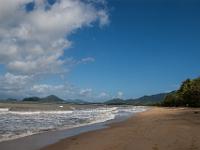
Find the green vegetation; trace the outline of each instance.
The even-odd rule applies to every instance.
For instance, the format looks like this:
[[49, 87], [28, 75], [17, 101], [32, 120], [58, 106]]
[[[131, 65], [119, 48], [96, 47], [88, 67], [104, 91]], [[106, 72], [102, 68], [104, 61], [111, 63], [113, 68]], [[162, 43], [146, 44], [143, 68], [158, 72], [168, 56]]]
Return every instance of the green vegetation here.
[[114, 98], [114, 99], [106, 101], [105, 103], [104, 101], [104, 104], [109, 105], [126, 105], [127, 104], [125, 100], [118, 98]]
[[109, 101], [105, 102], [105, 104], [110, 105], [137, 105], [144, 105], [148, 106], [153, 105], [159, 106], [176, 107], [200, 107], [200, 77], [192, 80], [188, 79], [184, 81], [179, 89], [170, 93], [163, 93], [155, 95], [148, 96], [144, 96], [140, 98], [136, 99], [130, 99], [126, 100], [120, 99], [113, 99]]
[[24, 98], [23, 101], [26, 102], [35, 102], [50, 103], [61, 103], [65, 101], [61, 99], [56, 96], [52, 95], [48, 96], [43, 98], [35, 97]]
[[145, 106], [160, 105], [160, 103], [162, 103], [167, 95], [167, 93], [163, 93], [159, 94], [147, 96], [144, 96], [139, 98], [133, 99], [126, 99], [128, 100], [118, 99], [118, 98], [110, 100], [105, 102], [105, 104], [110, 105], [128, 105], [141, 106]]
[[165, 99], [162, 104], [163, 106], [176, 107], [182, 106], [191, 107], [200, 107], [200, 76], [199, 78], [191, 80], [189, 79], [185, 80], [182, 84], [179, 90], [178, 90], [167, 95]]
[[161, 93], [159, 94], [147, 96], [145, 96], [135, 99], [128, 99], [127, 102], [132, 105], [139, 106], [143, 105], [144, 106], [149, 106], [160, 105], [160, 103], [164, 101], [165, 97], [169, 94], [167, 93]]
[[41, 98], [37, 97], [28, 97], [23, 99], [22, 102], [26, 102], [41, 103], [59, 103], [74, 104], [78, 104], [82, 105], [86, 104], [90, 104], [91, 103], [81, 100], [77, 99], [71, 100], [72, 99], [64, 100], [54, 95], [51, 95], [46, 97]]

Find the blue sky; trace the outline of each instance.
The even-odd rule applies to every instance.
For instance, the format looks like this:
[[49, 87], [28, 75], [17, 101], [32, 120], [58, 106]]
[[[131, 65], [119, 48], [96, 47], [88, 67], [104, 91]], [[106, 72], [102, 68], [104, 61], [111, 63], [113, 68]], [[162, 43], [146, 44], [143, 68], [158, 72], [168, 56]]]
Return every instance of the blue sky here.
[[[81, 6], [73, 4], [73, 7], [79, 9], [83, 12], [77, 16], [77, 20], [67, 20], [65, 25], [73, 26], [67, 30], [61, 30], [65, 32], [66, 42], [71, 46], [64, 46], [62, 53], [54, 53], [50, 56], [58, 56], [53, 63], [44, 63], [49, 66], [44, 66], [43, 70], [47, 68], [48, 72], [41, 72], [41, 75], [36, 75], [28, 69], [20, 69], [26, 67], [19, 63], [15, 63], [7, 66], [6, 63], [10, 63], [11, 60], [3, 61], [0, 66], [0, 71], [3, 79], [7, 73], [7, 78], [26, 79], [34, 80], [34, 86], [32, 82], [27, 82], [31, 90], [27, 91], [19, 91], [26, 94], [21, 97], [36, 95], [44, 96], [52, 93], [64, 98], [80, 98], [88, 100], [100, 100], [109, 99], [114, 97], [127, 98], [133, 98], [141, 96], [171, 91], [177, 89], [183, 80], [199, 76], [200, 52], [200, 18], [200, 2], [196, 0], [127, 0], [111, 0], [105, 1], [101, 0], [96, 3], [78, 0], [86, 6], [90, 3], [93, 8], [86, 12]], [[31, 59], [31, 65], [35, 66], [37, 60], [42, 56], [36, 56]], [[29, 16], [28, 23], [34, 27], [35, 20], [33, 20], [34, 16]], [[42, 47], [46, 47], [45, 40], [39, 44], [34, 41], [27, 41], [36, 44]], [[52, 35], [59, 38], [64, 35], [58, 33], [61, 31], [57, 30]], [[82, 18], [83, 13], [88, 15], [82, 22], [78, 22], [78, 17]], [[39, 6], [32, 10], [41, 17]], [[4, 97], [8, 97], [8, 93], [0, 92]], [[69, 62], [60, 65], [59, 61], [67, 61]], [[12, 91], [10, 95], [20, 97]], [[29, 62], [29, 58], [32, 54], [24, 57]], [[60, 71], [60, 67], [66, 69], [65, 72]], [[42, 32], [40, 36], [46, 35], [46, 32]], [[76, 12], [71, 12], [65, 11], [71, 15]], [[55, 6], [52, 2], [48, 7]], [[48, 4], [43, 4], [46, 10]], [[58, 13], [56, 8], [52, 13]], [[52, 38], [52, 42], [58, 39]], [[23, 58], [26, 53], [24, 49]], [[74, 28], [74, 24], [79, 25]], [[44, 57], [49, 56], [45, 53]], [[43, 31], [40, 25], [39, 29]], [[54, 68], [48, 67], [53, 65]], [[69, 94], [65, 93], [70, 90]], [[29, 12], [25, 12], [27, 16]], [[54, 30], [56, 27], [50, 28]], [[40, 58], [39, 64], [42, 62]], [[37, 69], [37, 72], [42, 71]], [[57, 29], [65, 27], [62, 26]]]
[[179, 2], [181, 1], [150, 1], [124, 0], [126, 1], [119, 0], [113, 1], [109, 1], [110, 15], [110, 24], [102, 29], [96, 28], [90, 29], [84, 29], [72, 36], [74, 43], [73, 47], [69, 53], [75, 57], [79, 58], [80, 57], [91, 56], [95, 58], [95, 62], [86, 66], [80, 66], [74, 69], [70, 74], [68, 78], [74, 83], [85, 87], [89, 86], [99, 91], [103, 89], [114, 93], [119, 90], [123, 91], [127, 97], [134, 97], [168, 91], [175, 90], [184, 79], [189, 78], [193, 78], [199, 76], [200, 52], [200, 47], [199, 43], [200, 37], [200, 3], [193, 1]]

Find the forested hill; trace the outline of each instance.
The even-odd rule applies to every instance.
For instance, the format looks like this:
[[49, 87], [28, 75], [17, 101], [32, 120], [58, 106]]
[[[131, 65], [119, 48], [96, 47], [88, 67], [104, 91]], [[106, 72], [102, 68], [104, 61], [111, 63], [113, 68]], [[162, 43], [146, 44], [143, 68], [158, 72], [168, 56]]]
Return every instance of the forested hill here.
[[52, 95], [42, 98], [36, 97], [32, 97], [24, 98], [23, 101], [26, 102], [56, 102], [54, 103], [59, 102], [64, 102], [64, 100], [54, 95]]
[[199, 78], [193, 79], [188, 79], [183, 82], [181, 86], [177, 91], [167, 95], [163, 103], [161, 104], [164, 106], [174, 106], [176, 107], [181, 106], [196, 107], [200, 107], [200, 76]]
[[105, 102], [105, 104], [112, 105], [125, 105], [123, 104], [132, 105], [155, 105], [159, 103], [163, 102], [168, 93], [163, 93], [159, 94], [147, 96], [144, 96], [139, 98], [133, 99], [129, 99], [125, 100], [121, 99], [113, 99]]

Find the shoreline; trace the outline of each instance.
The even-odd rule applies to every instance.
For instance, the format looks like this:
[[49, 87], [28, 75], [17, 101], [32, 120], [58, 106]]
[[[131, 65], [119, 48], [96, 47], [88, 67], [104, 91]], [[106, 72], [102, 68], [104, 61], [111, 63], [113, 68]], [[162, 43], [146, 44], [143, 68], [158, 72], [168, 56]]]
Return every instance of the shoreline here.
[[186, 150], [200, 150], [200, 108], [174, 108], [152, 107], [148, 107], [146, 111], [134, 114], [128, 118], [124, 118], [121, 120], [114, 120], [96, 124], [65, 130], [45, 132], [40, 134], [33, 135], [26, 137], [0, 143], [0, 149], [3, 150], [70, 150], [141, 150]]
[[[52, 130], [35, 134], [6, 141], [4, 141], [0, 142], [0, 149], [3, 150], [11, 150], [15, 149], [24, 150], [38, 150], [52, 144], [54, 144], [64, 139], [79, 135], [85, 133], [103, 129], [107, 128], [112, 124], [113, 124], [125, 121], [126, 120], [130, 117], [137, 115], [139, 113], [143, 113], [141, 112], [137, 112], [129, 116], [119, 117], [118, 117], [114, 119], [103, 122], [86, 125], [81, 126], [72, 128], [64, 129]], [[148, 111], [149, 108], [148, 108], [144, 111]]]
[[55, 143], [58, 142], [63, 139], [72, 137], [76, 135], [78, 135], [85, 132], [93, 131], [105, 128], [107, 127], [105, 126], [100, 123], [99, 124], [95, 124], [78, 127], [73, 128], [69, 129], [58, 130], [52, 131], [42, 132], [40, 133], [27, 136], [11, 140], [0, 142], [0, 149], [3, 150], [15, 150], [13, 149], [22, 150], [38, 150], [44, 147]]
[[138, 114], [122, 122], [110, 124], [108, 128], [103, 129], [84, 133], [58, 141], [57, 143], [49, 145], [46, 147], [39, 150], [95, 150], [158, 150], [200, 150], [200, 108], [161, 108], [157, 107]]

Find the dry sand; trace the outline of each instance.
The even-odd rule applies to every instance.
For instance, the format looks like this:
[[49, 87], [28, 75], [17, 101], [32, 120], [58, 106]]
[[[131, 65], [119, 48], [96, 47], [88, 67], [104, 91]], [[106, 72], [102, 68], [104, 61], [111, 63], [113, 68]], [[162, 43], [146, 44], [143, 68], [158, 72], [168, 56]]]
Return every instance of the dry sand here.
[[154, 108], [146, 112], [144, 112], [132, 117], [126, 121], [119, 123], [112, 124], [109, 128], [104, 129], [81, 134], [73, 137], [62, 140], [59, 142], [49, 146], [41, 150], [200, 150], [200, 109], [192, 109], [188, 108], [182, 109], [178, 108]]

